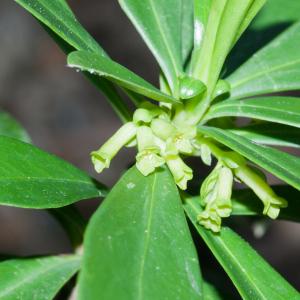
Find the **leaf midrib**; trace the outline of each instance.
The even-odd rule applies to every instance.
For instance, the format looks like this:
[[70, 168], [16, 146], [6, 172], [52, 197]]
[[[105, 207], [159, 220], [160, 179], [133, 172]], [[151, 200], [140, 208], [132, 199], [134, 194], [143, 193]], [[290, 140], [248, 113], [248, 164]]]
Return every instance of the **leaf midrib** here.
[[[236, 82], [232, 84], [231, 83], [231, 88], [234, 89], [256, 78], [258, 78], [262, 76], [270, 76], [270, 74], [267, 74], [290, 66], [295, 65], [299, 63], [300, 63], [300, 59], [296, 59], [298, 60], [291, 61], [291, 62], [276, 66], [277, 67], [270, 68], [266, 70], [259, 72], [251, 76], [247, 77], [242, 80]], [[230, 82], [230, 77], [228, 79]]]
[[148, 252], [149, 248], [151, 227], [153, 218], [152, 219], [154, 204], [155, 200], [154, 195], [154, 191], [157, 179], [157, 175], [158, 174], [154, 173], [153, 184], [151, 190], [150, 207], [148, 216], [148, 220], [145, 231], [146, 230], [147, 230], [146, 235], [146, 239], [144, 243], [144, 249], [140, 266], [138, 278], [138, 294], [137, 299], [139, 300], [143, 300], [143, 282], [145, 270], [145, 266], [146, 256]]
[[161, 27], [161, 23], [160, 25], [159, 19], [153, 0], [149, 0], [150, 8], [151, 8], [153, 12], [154, 18], [158, 26], [158, 28], [162, 37], [166, 49], [171, 60], [171, 62], [175, 71], [175, 75], [179, 75], [179, 70], [178, 70], [176, 62], [172, 52], [169, 46], [169, 44], [165, 35], [165, 33], [163, 29]]
[[[243, 104], [237, 103], [236, 105], [233, 103], [222, 103], [214, 108], [212, 107], [211, 113], [213, 114], [214, 112], [218, 113], [222, 113], [222, 111], [217, 111], [223, 108], [234, 108], [241, 109], [246, 108], [259, 109], [263, 109], [276, 112], [284, 113], [284, 114], [300, 116], [300, 113], [295, 113], [295, 111], [289, 111], [277, 108], [276, 108], [273, 106], [267, 106], [251, 104], [246, 103], [248, 104], [241, 103]], [[252, 113], [250, 112], [239, 112], [242, 113]], [[298, 106], [300, 103], [300, 101], [299, 103]]]
[[3, 289], [0, 293], [1, 298], [2, 297], [12, 292], [19, 287], [33, 280], [38, 277], [42, 276], [43, 274], [47, 273], [53, 269], [56, 269], [58, 266], [63, 267], [61, 266], [67, 264], [71, 261], [75, 261], [78, 259], [76, 258], [69, 258], [68, 261], [64, 261], [63, 263], [59, 262], [58, 263], [47, 268], [48, 267], [44, 268], [41, 265], [41, 271], [37, 272], [32, 272], [33, 275], [26, 275], [23, 280], [16, 282], [11, 286], [7, 288], [3, 291]]
[[[111, 73], [109, 74], [108, 72], [100, 71], [99, 69], [95, 69], [91, 67], [84, 67], [83, 65], [75, 64], [69, 64], [68, 66], [72, 68], [78, 68], [84, 71], [88, 71], [94, 70], [95, 74], [99, 75], [98, 76], [107, 78], [113, 81], [114, 80], [120, 82], [124, 82], [125, 84], [130, 85], [141, 90], [150, 95], [157, 95], [154, 97], [160, 97], [164, 99], [173, 100], [173, 98], [169, 97], [153, 86], [142, 78], [135, 74], [134, 75], [138, 77], [134, 80], [140, 80], [141, 82], [142, 83], [137, 83], [128, 79], [128, 78], [118, 76]], [[131, 72], [130, 70], [127, 71]]]
[[[219, 238], [218, 240], [223, 246], [225, 248], [232, 259], [232, 261], [236, 263], [236, 264], [240, 269], [243, 273], [247, 279], [258, 292], [261, 295], [262, 299], [268, 300], [262, 293], [260, 290], [260, 289], [247, 273], [242, 271], [243, 268], [239, 262], [231, 252], [223, 241], [223, 240]], [[196, 206], [190, 201], [187, 202], [194, 211], [197, 215], [199, 212]], [[241, 295], [244, 295], [244, 292], [240, 290], [240, 286], [236, 284], [236, 280], [234, 280], [232, 279]], [[231, 272], [230, 271], [228, 268], [223, 265], [223, 266], [227, 273]], [[219, 257], [220, 261], [221, 259], [221, 258], [219, 254], [216, 255]]]
[[71, 179], [62, 179], [58, 178], [42, 177], [44, 178], [38, 177], [26, 176], [25, 178], [23, 177], [10, 177], [0, 178], [0, 183], [3, 182], [9, 181], [20, 182], [24, 182], [28, 181], [29, 182], [33, 180], [34, 181], [40, 182], [45, 181], [62, 182], [77, 183], [89, 185], [93, 185], [91, 184], [93, 183], [86, 181]]
[[[22, 1], [24, 6], [26, 6], [28, 11], [37, 13], [36, 19], [37, 18], [43, 20], [42, 22], [44, 22], [50, 29], [56, 33], [61, 37], [61, 33], [60, 32], [52, 28], [55, 28], [47, 19], [43, 17], [41, 13], [40, 13], [35, 9], [28, 5]], [[39, 0], [39, 5], [46, 11], [47, 11], [49, 15], [51, 15], [54, 19], [58, 20], [58, 23], [61, 24], [67, 28], [65, 20], [61, 19], [59, 15], [55, 14], [42, 3]], [[94, 51], [94, 48], [93, 48], [84, 41], [81, 37], [81, 36], [76, 33], [76, 30], [72, 30], [73, 35], [84, 45], [89, 49], [93, 51]], [[63, 38], [64, 40], [76, 49], [79, 50], [85, 50], [80, 48], [76, 45], [68, 39], [69, 40], [67, 40]], [[72, 15], [73, 21], [77, 21], [75, 17], [74, 17], [72, 12]], [[101, 48], [98, 50], [101, 51]], [[16, 1], [20, 2], [17, 0], [16, 0]]]

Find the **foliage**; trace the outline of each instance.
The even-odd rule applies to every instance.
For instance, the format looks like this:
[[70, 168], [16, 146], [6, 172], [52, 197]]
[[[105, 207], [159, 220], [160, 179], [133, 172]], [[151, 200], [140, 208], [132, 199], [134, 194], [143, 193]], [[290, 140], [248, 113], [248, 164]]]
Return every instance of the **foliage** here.
[[[223, 299], [222, 294], [202, 277], [199, 260], [186, 218], [189, 220], [230, 278], [243, 299], [300, 299], [300, 294], [236, 233], [224, 224], [222, 219], [237, 216], [251, 216], [277, 218], [300, 222], [299, 192], [300, 158], [271, 146], [300, 147], [300, 99], [277, 93], [300, 89], [300, 24], [298, 20], [300, 8], [299, 1], [266, 0], [119, 0], [120, 5], [148, 46], [160, 67], [160, 88], [156, 87], [112, 59], [79, 23], [65, 0], [15, 0], [38, 20], [67, 55], [68, 66], [79, 70], [101, 90], [124, 124], [98, 150], [91, 152], [91, 159], [98, 173], [109, 167], [111, 161], [123, 147], [137, 147], [136, 164], [128, 170], [111, 190], [72, 165], [31, 145], [27, 134], [17, 122], [4, 112], [0, 112], [0, 153], [2, 158], [0, 204], [26, 208], [45, 209], [58, 220], [69, 236], [76, 253], [69, 256], [53, 256], [4, 260], [0, 264], [0, 299], [52, 299], [69, 279], [79, 271], [76, 287], [78, 299], [138, 299]], [[193, 196], [188, 184], [193, 177], [193, 170], [185, 161], [186, 157], [196, 156], [213, 169], [199, 186], [200, 192]], [[106, 197], [87, 225], [72, 203], [94, 197]], [[261, 169], [274, 175], [287, 184], [271, 187]], [[136, 107], [133, 112], [129, 109], [122, 95], [127, 95]], [[245, 126], [240, 126], [236, 118], [247, 118], [251, 121]], [[244, 189], [234, 190], [234, 181], [242, 182]]]

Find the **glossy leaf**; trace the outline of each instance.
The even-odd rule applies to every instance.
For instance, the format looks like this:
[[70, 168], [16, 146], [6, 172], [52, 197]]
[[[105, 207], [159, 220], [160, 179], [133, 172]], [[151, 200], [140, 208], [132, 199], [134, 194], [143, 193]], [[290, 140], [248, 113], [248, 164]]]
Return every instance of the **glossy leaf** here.
[[152, 0], [145, 0], [141, 1], [131, 0], [119, 0], [120, 5], [141, 35], [158, 62], [165, 75], [173, 93], [176, 97], [178, 93], [178, 76], [183, 72], [182, 65], [181, 33], [182, 11], [182, 0], [162, 0], [158, 1]]
[[114, 82], [127, 89], [150, 98], [158, 101], [169, 102], [176, 102], [175, 99], [165, 94], [137, 75], [121, 65], [108, 58], [91, 53], [83, 51], [77, 51], [72, 53], [68, 57], [68, 66], [76, 68], [88, 72], [92, 74], [96, 74], [104, 77]]
[[79, 300], [92, 299], [113, 299], [132, 300], [139, 299], [148, 300], [180, 299], [195, 300], [202, 299], [201, 278], [197, 256], [182, 209], [180, 198], [172, 176], [165, 168], [145, 177], [133, 166], [119, 181], [91, 219], [86, 232], [84, 245], [85, 249], [82, 270], [79, 277]]
[[259, 299], [263, 300], [268, 299], [276, 300], [289, 299], [299, 299], [299, 293], [279, 274], [246, 242], [242, 238], [229, 228], [223, 227], [219, 234], [214, 234], [197, 223], [197, 216], [202, 211], [199, 204], [188, 200], [184, 206], [187, 214], [200, 235], [208, 246], [233, 282], [243, 299], [248, 300]]
[[300, 148], [300, 130], [297, 128], [289, 126], [278, 124], [263, 123], [261, 124], [256, 124], [229, 130], [234, 133], [242, 136], [256, 143], [261, 144], [275, 146], [291, 147], [296, 148]]
[[211, 0], [206, 0], [202, 1], [194, 0], [194, 6], [193, 4], [194, 10], [194, 46], [192, 54], [191, 62], [192, 72], [193, 74], [195, 71], [195, 69], [199, 68], [199, 65], [201, 65], [201, 50], [203, 43], [208, 21], [209, 15], [210, 14]]
[[90, 35], [80, 24], [77, 20], [65, 1], [61, 0], [54, 0], [50, 1], [46, 0], [14, 0], [19, 4], [27, 10], [36, 18], [48, 27], [70, 45], [74, 48], [80, 50], [85, 50], [98, 53], [102, 55], [106, 55], [104, 51], [98, 44]]
[[[225, 1], [225, 0], [219, 1], [212, 1], [209, 17], [207, 23], [207, 29], [204, 37], [200, 55], [198, 57], [198, 62], [201, 62], [201, 66], [195, 69], [193, 76], [208, 85], [209, 94], [212, 92], [219, 77], [222, 67], [227, 56], [236, 41], [237, 34], [240, 34], [240, 29], [246, 16], [247, 16], [250, 8], [253, 1], [251, 0], [244, 1], [234, 0]], [[264, 1], [262, 0], [254, 0], [257, 1]]]
[[14, 300], [18, 299], [27, 300], [52, 300], [58, 292], [64, 285], [78, 270], [80, 266], [80, 258], [76, 255], [71, 256], [59, 256], [36, 258], [13, 259], [1, 262], [0, 265], [0, 300]]
[[[107, 57], [105, 52], [83, 27], [79, 23], [65, 0], [14, 0], [32, 14], [43, 26], [60, 47], [67, 53], [68, 53], [74, 50], [82, 50], [92, 52]], [[95, 78], [88, 73], [88, 78], [103, 92], [116, 112], [123, 121], [128, 121], [130, 118], [130, 114], [128, 109], [112, 84], [104, 79], [99, 78]]]
[[1, 183], [0, 198], [0, 204], [28, 208], [52, 208], [64, 206], [77, 201], [90, 198], [103, 196], [107, 190], [103, 186], [97, 183], [83, 172], [70, 164], [33, 146], [11, 138], [0, 136], [0, 154], [2, 161], [0, 168], [0, 179]]
[[284, 124], [300, 128], [300, 102], [299, 98], [291, 97], [265, 97], [263, 98], [259, 98], [243, 100], [231, 100], [223, 101], [211, 107], [205, 118], [207, 120], [215, 118], [232, 116], [237, 117], [244, 117], [268, 121], [278, 123]]
[[18, 122], [14, 119], [7, 113], [0, 111], [0, 135], [2, 135], [10, 137], [26, 142], [30, 143], [30, 139], [27, 133]]
[[267, 0], [262, 9], [253, 21], [233, 50], [226, 65], [226, 73], [229, 74], [250, 58], [253, 54], [266, 45], [272, 40], [296, 21], [300, 20], [299, 9], [300, 11], [300, 2], [292, 0]]
[[266, 28], [267, 26], [271, 26], [275, 24], [281, 24], [294, 22], [300, 20], [299, 9], [300, 11], [300, 2], [292, 0], [268, 0], [262, 10], [254, 20], [252, 24], [252, 28], [259, 29]]
[[282, 91], [300, 90], [300, 54], [299, 50], [300, 40], [300, 23], [296, 23], [265, 47], [250, 58], [250, 59], [227, 78], [231, 85], [231, 99], [242, 98], [261, 94], [272, 93]]
[[188, 60], [188, 59], [193, 47], [193, 37], [194, 33], [193, 22], [193, 0], [183, 0], [182, 3], [182, 12], [181, 39], [182, 62], [185, 67]]
[[253, 20], [254, 19], [255, 21], [255, 18], [258, 13], [264, 6], [268, 1], [266, 0], [253, 0], [251, 4], [245, 17], [237, 33], [235, 40], [235, 42], [237, 42], [241, 36], [248, 27]]
[[230, 148], [244, 156], [248, 159], [284, 181], [298, 189], [300, 189], [300, 183], [299, 179], [300, 175], [300, 158], [297, 157], [266, 146], [258, 145], [243, 137], [235, 134], [227, 130], [223, 130], [212, 127], [199, 127], [200, 131], [205, 134]]

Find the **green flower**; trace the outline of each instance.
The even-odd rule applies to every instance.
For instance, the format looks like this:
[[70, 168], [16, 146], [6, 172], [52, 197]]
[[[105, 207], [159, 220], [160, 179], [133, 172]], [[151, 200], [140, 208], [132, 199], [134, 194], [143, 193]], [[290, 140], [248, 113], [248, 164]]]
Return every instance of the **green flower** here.
[[108, 168], [113, 157], [119, 152], [122, 147], [131, 142], [134, 138], [136, 134], [137, 128], [135, 124], [131, 122], [128, 122], [121, 127], [106, 143], [101, 146], [99, 150], [91, 152], [91, 160], [94, 165], [96, 172], [101, 173], [104, 168]]
[[198, 217], [198, 222], [205, 227], [205, 228], [217, 233], [218, 232], [220, 231], [221, 225], [221, 219], [217, 214], [216, 212], [212, 210], [213, 211], [205, 211], [200, 215]]
[[153, 172], [157, 168], [163, 165], [165, 161], [160, 155], [160, 148], [156, 142], [156, 138], [153, 133], [151, 129], [147, 126], [140, 126], [137, 131], [137, 135], [138, 153], [136, 157], [136, 166], [141, 173], [146, 176]]
[[205, 210], [198, 216], [199, 223], [215, 232], [220, 231], [221, 225], [221, 218], [228, 217], [230, 216], [232, 209], [231, 197], [233, 180], [233, 175], [231, 169], [222, 165], [219, 162], [215, 168], [202, 184], [200, 192], [201, 205], [205, 206]]
[[278, 216], [280, 212], [280, 208], [283, 208], [288, 206], [288, 204], [286, 200], [282, 198], [277, 196], [274, 193], [273, 197], [272, 197], [262, 200], [264, 204], [264, 207], [263, 214], [268, 216], [272, 219], [276, 219]]
[[287, 207], [288, 204], [286, 200], [276, 195], [272, 189], [264, 179], [263, 177], [246, 165], [244, 165], [235, 169], [234, 170], [235, 176], [243, 182], [252, 189], [255, 194], [260, 198], [264, 205], [263, 214], [268, 216], [273, 219], [277, 218], [280, 212], [280, 209]]
[[154, 118], [161, 115], [167, 118], [169, 116], [168, 115], [164, 109], [156, 105], [146, 102], [142, 104], [141, 104], [140, 108], [136, 109], [133, 115], [133, 121], [134, 123], [139, 125], [144, 123], [149, 124], [153, 119]]
[[193, 178], [193, 173], [192, 169], [188, 167], [178, 155], [174, 155], [176, 156], [171, 156], [166, 159], [167, 164], [173, 176], [176, 183], [180, 189], [185, 190], [187, 187], [187, 182]]
[[158, 155], [159, 151], [156, 147], [151, 149], [150, 148], [142, 151], [137, 154], [136, 159], [136, 166], [139, 171], [145, 176], [149, 175], [150, 174], [155, 171], [155, 169], [161, 166], [165, 163], [164, 159]]
[[160, 118], [155, 118], [151, 123], [151, 128], [154, 134], [161, 139], [165, 141], [171, 137], [172, 136], [173, 136], [176, 131], [176, 129], [174, 125], [168, 120]]
[[200, 214], [197, 219], [199, 223], [205, 227], [205, 228], [210, 230], [216, 233], [220, 231], [222, 221], [221, 218], [213, 207], [212, 207], [208, 209], [207, 209]]

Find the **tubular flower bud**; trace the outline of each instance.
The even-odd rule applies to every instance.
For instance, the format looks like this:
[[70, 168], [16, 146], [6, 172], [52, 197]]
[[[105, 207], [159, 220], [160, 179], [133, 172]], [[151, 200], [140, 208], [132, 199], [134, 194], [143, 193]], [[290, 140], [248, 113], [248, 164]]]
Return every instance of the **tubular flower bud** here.
[[193, 173], [192, 169], [188, 167], [178, 155], [176, 156], [170, 156], [170, 157], [166, 159], [167, 164], [174, 178], [177, 185], [180, 189], [185, 190], [187, 187], [187, 182], [193, 178]]
[[220, 216], [219, 216], [214, 208], [208, 208], [199, 215], [197, 219], [198, 219], [198, 222], [206, 228], [214, 232], [219, 232], [221, 227], [221, 223], [222, 223]]
[[162, 140], [166, 140], [172, 136], [176, 130], [175, 126], [174, 125], [173, 126], [171, 122], [164, 119], [154, 119], [151, 123], [151, 128], [156, 136], [162, 139]]
[[173, 137], [173, 143], [180, 153], [187, 154], [192, 154], [194, 151], [194, 147], [192, 143], [192, 142], [195, 137], [197, 133], [196, 128], [191, 126], [187, 126], [189, 127], [182, 128], [178, 128]]
[[255, 171], [245, 165], [238, 168], [234, 169], [235, 176], [238, 178], [253, 190], [253, 191], [260, 199], [263, 202], [264, 206], [263, 214], [268, 216], [273, 219], [277, 218], [280, 212], [280, 208], [285, 208], [288, 204], [286, 200], [276, 195], [272, 189], [262, 177]]
[[156, 145], [155, 141], [155, 137], [150, 127], [144, 126], [140, 126], [137, 131], [137, 142], [139, 151], [136, 157], [136, 165], [139, 171], [145, 176], [146, 176], [153, 172], [158, 167], [159, 167], [165, 163], [165, 161], [160, 155], [160, 148]]
[[233, 176], [232, 171], [228, 168], [218, 164], [213, 171], [205, 181], [202, 185], [200, 193], [201, 203], [206, 209], [198, 216], [198, 220], [200, 224], [209, 229], [215, 232], [220, 231], [221, 223], [221, 218], [225, 217], [229, 217], [232, 210], [231, 197], [233, 180]]
[[137, 129], [136, 125], [132, 122], [128, 122], [121, 127], [116, 133], [101, 146], [99, 150], [91, 152], [91, 160], [94, 165], [96, 172], [101, 173], [104, 168], [108, 168], [113, 157], [119, 152], [121, 148], [127, 144], [135, 137]]

